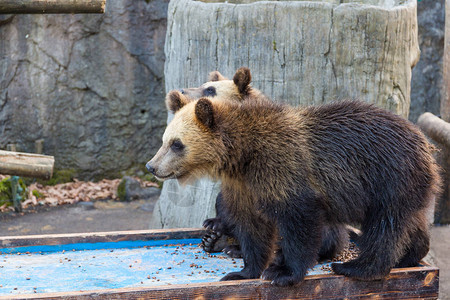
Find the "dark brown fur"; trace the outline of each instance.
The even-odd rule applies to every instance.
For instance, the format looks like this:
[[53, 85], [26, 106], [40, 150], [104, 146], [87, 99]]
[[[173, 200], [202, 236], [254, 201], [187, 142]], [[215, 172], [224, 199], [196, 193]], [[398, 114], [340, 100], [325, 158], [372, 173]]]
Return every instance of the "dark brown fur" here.
[[[215, 102], [202, 98], [192, 105], [200, 106], [203, 112], [211, 112], [211, 118], [190, 116], [198, 121], [207, 120], [202, 131], [209, 143], [207, 148], [190, 148], [186, 140], [186, 149], [200, 155], [191, 157], [190, 166], [203, 165], [208, 161], [207, 175], [222, 181], [222, 194], [228, 222], [233, 225], [233, 234], [240, 242], [245, 264], [243, 271], [228, 274], [222, 280], [256, 278], [260, 276], [282, 286], [294, 284], [302, 280], [308, 269], [313, 266], [318, 257], [323, 229], [326, 224], [360, 224], [363, 233], [358, 242], [362, 253], [353, 261], [331, 265], [336, 273], [364, 280], [382, 279], [395, 266], [403, 267], [415, 265], [428, 253], [429, 237], [426, 214], [439, 190], [438, 168], [430, 153], [431, 147], [421, 132], [408, 121], [374, 106], [359, 102], [347, 101], [302, 109], [273, 103], [245, 102], [238, 104], [225, 101]], [[174, 117], [189, 118], [190, 110], [182, 108]], [[280, 248], [275, 257], [270, 258], [275, 245]]]

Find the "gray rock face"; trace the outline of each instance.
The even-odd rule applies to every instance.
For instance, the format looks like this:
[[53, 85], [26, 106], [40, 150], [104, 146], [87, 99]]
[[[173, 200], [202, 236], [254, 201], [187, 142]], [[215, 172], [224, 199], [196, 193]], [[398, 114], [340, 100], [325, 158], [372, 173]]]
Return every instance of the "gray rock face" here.
[[144, 164], [158, 149], [166, 121], [166, 111], [164, 105], [164, 48], [168, 0], [127, 0], [123, 1], [107, 1], [106, 13], [102, 15], [16, 15], [0, 16], [0, 148], [4, 149], [8, 143], [18, 143], [19, 151], [34, 152], [34, 140], [44, 138], [44, 153], [55, 156], [55, 168], [73, 168], [80, 171], [82, 179], [112, 175], [135, 165]]
[[421, 53], [420, 60], [414, 68], [412, 73], [411, 92], [411, 106], [409, 119], [415, 122], [422, 113], [427, 111], [439, 115], [442, 83], [442, 60], [444, 48], [445, 12], [444, 6], [445, 0], [420, 0], [417, 5], [418, 15], [418, 21], [419, 41]]

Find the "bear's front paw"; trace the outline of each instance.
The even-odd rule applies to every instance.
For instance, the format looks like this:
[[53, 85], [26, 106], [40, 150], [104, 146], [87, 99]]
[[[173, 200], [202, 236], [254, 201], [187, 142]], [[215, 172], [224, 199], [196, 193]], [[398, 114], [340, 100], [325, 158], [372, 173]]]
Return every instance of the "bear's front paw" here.
[[223, 249], [223, 252], [228, 256], [232, 258], [243, 258], [242, 253], [239, 245], [229, 245]]
[[206, 219], [203, 223], [203, 227], [205, 227], [207, 229], [214, 231], [220, 236], [222, 235], [223, 229], [223, 224], [220, 218], [209, 218], [211, 219]]
[[271, 280], [271, 284], [278, 286], [291, 286], [296, 284], [300, 282], [304, 277], [296, 275], [286, 266], [274, 264], [271, 264], [263, 273], [262, 278], [265, 280]]
[[224, 249], [229, 245], [227, 236], [221, 235], [216, 232], [212, 231], [209, 231], [203, 236], [201, 245], [205, 251], [210, 253], [221, 252], [225, 252]]

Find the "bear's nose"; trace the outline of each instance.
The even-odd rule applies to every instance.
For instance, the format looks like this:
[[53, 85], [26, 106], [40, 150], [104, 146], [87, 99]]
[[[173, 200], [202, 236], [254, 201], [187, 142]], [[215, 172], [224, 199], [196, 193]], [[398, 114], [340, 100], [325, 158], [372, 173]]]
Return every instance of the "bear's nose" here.
[[149, 161], [146, 165], [147, 170], [154, 175], [155, 175], [156, 170], [150, 163]]

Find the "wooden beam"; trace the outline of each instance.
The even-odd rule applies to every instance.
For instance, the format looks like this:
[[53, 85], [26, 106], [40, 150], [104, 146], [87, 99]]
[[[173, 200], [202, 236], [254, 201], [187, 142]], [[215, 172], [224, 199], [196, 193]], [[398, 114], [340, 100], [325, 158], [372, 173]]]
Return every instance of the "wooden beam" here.
[[89, 291], [79, 291], [36, 294], [12, 295], [1, 299], [80, 299], [85, 300], [94, 299], [359, 299], [363, 298], [378, 299], [438, 299], [439, 271], [436, 267], [415, 267], [409, 268], [393, 269], [386, 279], [382, 281], [361, 281], [342, 276], [332, 274], [328, 275], [318, 275], [306, 276], [302, 283], [292, 287], [278, 287], [260, 279], [184, 284], [165, 285], [153, 287], [135, 287]]
[[423, 132], [436, 142], [446, 147], [446, 148], [450, 148], [450, 123], [445, 122], [445, 121], [429, 112], [426, 112], [420, 116], [417, 123]]
[[106, 0], [0, 0], [0, 14], [37, 14], [80, 13], [105, 13], [105, 8]]
[[0, 248], [31, 247], [29, 246], [48, 245], [72, 244], [83, 243], [102, 243], [126, 241], [139, 241], [162, 240], [187, 239], [193, 238], [200, 239], [203, 237], [206, 231], [202, 228], [177, 228], [175, 229], [167, 229], [137, 230], [125, 231], [103, 232], [72, 233], [58, 234], [19, 236], [0, 236]]
[[52, 177], [53, 170], [54, 164], [54, 157], [50, 156], [17, 152], [7, 151], [0, 150], [0, 174], [14, 175], [28, 177], [48, 179]]

